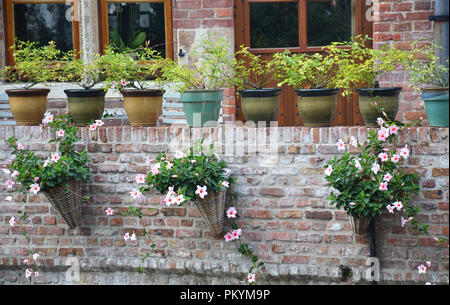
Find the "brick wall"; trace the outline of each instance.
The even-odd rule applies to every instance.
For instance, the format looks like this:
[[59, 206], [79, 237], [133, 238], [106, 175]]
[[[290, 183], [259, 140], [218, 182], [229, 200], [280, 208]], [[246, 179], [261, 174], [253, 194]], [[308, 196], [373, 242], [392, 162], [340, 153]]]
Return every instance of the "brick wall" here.
[[4, 37], [3, 12], [3, 6], [2, 8], [3, 3], [1, 1], [0, 4], [0, 68], [3, 68], [5, 63], [5, 54]]
[[[41, 277], [32, 280], [37, 283], [71, 283], [65, 276], [68, 257], [75, 256], [79, 261], [81, 269], [81, 283], [216, 284], [237, 284], [244, 278], [248, 268], [248, 261], [236, 252], [236, 244], [225, 242], [222, 237], [212, 237], [195, 207], [191, 204], [175, 208], [162, 207], [159, 203], [160, 195], [152, 194], [146, 197], [142, 222], [146, 224], [149, 232], [148, 237], [125, 243], [122, 237], [125, 232], [140, 228], [138, 218], [117, 215], [108, 217], [103, 213], [104, 208], [111, 207], [118, 211], [125, 211], [130, 206], [138, 206], [127, 193], [136, 187], [134, 180], [136, 173], [146, 173], [145, 158], [167, 150], [177, 135], [187, 140], [196, 135], [211, 136], [218, 141], [227, 132], [220, 128], [191, 129], [184, 127], [137, 128], [115, 126], [103, 128], [93, 133], [83, 128], [80, 146], [88, 149], [93, 158], [91, 182], [88, 187], [91, 200], [83, 205], [82, 226], [78, 229], [70, 231], [43, 195], [32, 196], [27, 204], [21, 203], [16, 193], [8, 192], [2, 182], [0, 189], [0, 283], [26, 283], [22, 261], [30, 248], [40, 254]], [[326, 199], [329, 191], [323, 176], [323, 165], [338, 152], [335, 144], [339, 138], [345, 139], [354, 134], [360, 142], [366, 138], [366, 128], [317, 128], [287, 127], [278, 129], [278, 159], [276, 165], [260, 164], [263, 154], [223, 157], [239, 181], [233, 190], [239, 195], [236, 206], [240, 216], [239, 223], [243, 230], [243, 238], [266, 263], [266, 270], [260, 282], [275, 284], [326, 283], [332, 282], [341, 283], [338, 265], [343, 264], [353, 269], [355, 283], [360, 283], [365, 261], [369, 253], [367, 236], [354, 236], [346, 213], [330, 207]], [[414, 200], [424, 208], [418, 217], [431, 225], [430, 230], [433, 234], [448, 237], [449, 167], [449, 128], [411, 128], [399, 136], [400, 144], [408, 143], [411, 153], [407, 167], [422, 175], [421, 194]], [[426, 279], [436, 283], [449, 283], [448, 265], [449, 251], [447, 246], [435, 247], [432, 238], [421, 238], [419, 241], [426, 256], [432, 263], [431, 271], [427, 272], [428, 279], [418, 273], [419, 253], [413, 246], [415, 238], [400, 226], [400, 219], [387, 215], [377, 222], [378, 254], [381, 261], [381, 276], [384, 283], [423, 283]], [[31, 149], [42, 152], [53, 148], [46, 144], [50, 135], [39, 127], [10, 127], [0, 127], [0, 139], [14, 136]], [[146, 262], [144, 274], [138, 274], [139, 256], [148, 251], [151, 242], [155, 242], [157, 252]], [[9, 226], [9, 218], [23, 207], [29, 214], [29, 221], [23, 225]], [[0, 144], [0, 165], [7, 163], [11, 153], [4, 144]], [[21, 234], [21, 229], [30, 232], [31, 244]], [[5, 201], [7, 195], [13, 195], [13, 202]], [[219, 151], [228, 147], [218, 145]]]
[[[430, 42], [435, 40], [434, 33], [433, 22], [428, 21], [428, 17], [434, 13], [434, 0], [399, 1], [381, 0], [374, 1], [374, 16], [373, 31], [374, 47], [377, 48], [387, 43], [393, 43], [393, 45], [401, 49], [410, 50], [412, 42], [417, 41]], [[383, 80], [379, 86], [398, 86], [403, 87], [397, 119], [403, 121], [410, 121], [417, 120], [422, 116], [425, 120], [424, 124], [427, 118], [422, 98], [420, 92], [415, 92], [408, 84], [409, 76], [403, 70], [399, 69], [383, 77]]]

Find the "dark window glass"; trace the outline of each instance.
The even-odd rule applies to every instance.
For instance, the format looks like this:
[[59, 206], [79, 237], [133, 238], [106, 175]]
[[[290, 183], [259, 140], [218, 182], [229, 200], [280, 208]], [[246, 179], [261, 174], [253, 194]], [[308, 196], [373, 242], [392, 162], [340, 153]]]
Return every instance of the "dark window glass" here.
[[57, 48], [63, 51], [73, 50], [73, 43], [72, 22], [66, 19], [66, 13], [72, 6], [63, 3], [51, 4], [40, 4], [14, 4], [13, 10], [14, 12], [14, 27], [15, 37], [20, 40], [38, 42], [42, 45], [46, 45], [51, 41], [55, 41]]
[[164, 7], [164, 3], [115, 3], [113, 4], [108, 4], [108, 19], [110, 39], [110, 45], [114, 48], [122, 49], [127, 48], [135, 49], [144, 46], [148, 41], [148, 46], [158, 51], [165, 57], [165, 28]]
[[250, 44], [252, 48], [270, 48], [293, 47], [299, 47], [298, 18], [298, 4], [293, 2], [282, 2], [280, 3], [250, 3]]
[[335, 41], [347, 41], [351, 36], [352, 26], [351, 22], [352, 16], [351, 0], [337, 0], [333, 1], [320, 2], [310, 1], [307, 2], [307, 24], [308, 46], [323, 46]]

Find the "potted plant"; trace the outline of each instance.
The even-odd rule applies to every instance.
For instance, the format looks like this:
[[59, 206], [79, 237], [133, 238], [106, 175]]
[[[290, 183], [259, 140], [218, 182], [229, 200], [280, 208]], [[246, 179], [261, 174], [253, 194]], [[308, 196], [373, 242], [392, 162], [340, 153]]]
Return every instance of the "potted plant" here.
[[384, 74], [395, 70], [398, 65], [403, 63], [407, 51], [402, 51], [389, 45], [385, 45], [379, 49], [374, 49], [366, 47], [368, 36], [359, 35], [352, 38], [351, 42], [335, 42], [325, 48], [336, 65], [337, 71], [334, 75], [333, 81], [336, 85], [336, 87], [342, 89], [342, 96], [350, 96], [355, 88], [359, 95], [359, 105], [360, 111], [367, 126], [373, 127], [376, 126], [376, 119], [383, 115], [371, 104], [375, 101], [391, 120], [395, 120], [396, 115], [399, 107], [399, 95], [402, 89], [401, 87], [379, 87], [379, 78]]
[[[339, 151], [345, 151], [341, 156], [335, 157], [325, 165], [325, 178], [333, 189], [330, 194], [329, 199], [332, 206], [345, 210], [350, 217], [355, 234], [363, 234], [369, 222], [384, 213], [392, 214], [399, 211], [404, 219], [410, 220], [418, 213], [419, 208], [411, 204], [411, 198], [419, 193], [419, 177], [417, 173], [406, 173], [402, 167], [409, 155], [408, 146], [398, 147], [397, 136], [402, 128], [410, 126], [394, 121], [390, 121], [387, 116], [385, 121], [380, 117], [376, 122], [380, 125], [378, 130], [369, 130], [366, 143], [358, 143], [354, 137], [350, 138], [347, 145], [341, 138], [337, 144]], [[351, 155], [346, 146], [359, 148], [361, 151], [357, 156]]]
[[50, 91], [48, 88], [33, 88], [37, 85], [55, 79], [56, 75], [56, 67], [55, 62], [60, 59], [61, 53], [56, 47], [54, 41], [45, 46], [41, 46], [36, 42], [30, 42], [16, 41], [16, 45], [12, 47], [14, 50], [14, 58], [15, 64], [0, 71], [1, 78], [18, 86], [18, 89], [12, 89], [4, 90], [9, 97], [9, 102], [11, 111], [18, 125], [30, 126], [40, 124], [44, 116], [47, 106], [47, 96]]
[[298, 109], [305, 126], [320, 127], [327, 127], [331, 126], [337, 106], [337, 94], [339, 90], [334, 87], [333, 78], [333, 73], [334, 64], [332, 56], [327, 56], [317, 53], [311, 55], [303, 54], [291, 54], [288, 50], [282, 53], [278, 53], [274, 54], [274, 65], [276, 69], [275, 77], [280, 81], [278, 86], [285, 84], [295, 87], [295, 91], [298, 96]]
[[213, 145], [211, 145], [209, 151], [204, 150], [201, 143], [200, 145], [190, 149], [188, 153], [178, 152], [173, 156], [168, 156], [161, 153], [154, 162], [148, 162], [151, 167], [149, 173], [145, 175], [140, 174], [136, 176], [136, 183], [145, 185], [131, 192], [131, 194], [134, 198], [138, 198], [153, 189], [158, 191], [165, 196], [161, 198], [161, 204], [169, 206], [177, 206], [192, 200], [199, 210], [214, 235], [220, 235], [222, 232], [223, 222], [225, 211], [226, 192], [230, 184], [234, 179], [230, 177], [230, 171], [226, 169], [226, 162], [218, 159], [217, 155], [213, 153]]
[[[15, 158], [8, 166], [12, 176], [9, 184], [16, 185], [18, 190], [24, 195], [24, 200], [26, 200], [27, 194], [37, 194], [42, 191], [64, 219], [70, 228], [74, 228], [80, 224], [81, 208], [81, 183], [89, 179], [90, 172], [89, 167], [90, 157], [85, 150], [77, 152], [74, 147], [74, 143], [79, 140], [77, 133], [77, 128], [73, 125], [70, 115], [61, 115], [55, 118], [47, 112], [44, 119], [44, 126], [48, 125], [51, 132], [55, 135], [53, 140], [49, 140], [49, 143], [56, 143], [56, 151], [51, 153], [44, 158], [25, 148], [23, 144], [19, 143], [15, 137], [10, 137], [7, 141]], [[101, 126], [103, 123], [99, 120], [95, 126]]]
[[434, 52], [438, 48], [434, 43], [420, 47], [414, 47], [411, 52], [407, 60], [406, 68], [410, 71], [410, 79], [416, 90], [420, 88], [424, 102], [429, 124], [430, 126], [445, 127], [449, 127], [449, 91], [448, 58], [447, 65], [439, 64], [439, 59]]
[[128, 49], [123, 52], [116, 52], [110, 49], [107, 49], [101, 59], [103, 70], [105, 74], [108, 86], [120, 91], [123, 96], [124, 102], [124, 107], [131, 125], [134, 126], [155, 126], [162, 111], [162, 101], [164, 92], [162, 88], [164, 84], [160, 74], [161, 69], [168, 61], [160, 56], [158, 52], [149, 48], [141, 48], [136, 50], [132, 50]]
[[88, 59], [83, 59], [80, 55], [76, 56], [73, 52], [69, 51], [65, 56], [66, 62], [60, 65], [58, 71], [58, 80], [64, 82], [74, 82], [82, 89], [66, 89], [64, 91], [68, 99], [68, 109], [76, 126], [80, 127], [87, 126], [91, 121], [101, 119], [103, 115], [105, 104], [105, 88], [94, 88], [101, 80], [102, 69], [101, 64], [100, 55], [96, 54]]
[[[226, 71], [228, 69], [223, 63], [207, 58], [205, 50], [201, 49], [202, 45], [210, 39], [204, 37], [200, 44], [196, 45], [191, 54], [197, 60], [188, 65], [181, 65], [172, 61], [168, 61], [166, 65], [161, 69], [162, 76], [165, 80], [173, 83], [172, 87], [181, 92], [180, 100], [183, 104], [187, 122], [189, 126], [212, 126], [217, 125], [220, 113], [221, 103], [223, 96], [223, 88], [227, 86]], [[229, 51], [229, 45], [222, 39], [218, 39], [213, 43], [215, 49], [228, 57]]]

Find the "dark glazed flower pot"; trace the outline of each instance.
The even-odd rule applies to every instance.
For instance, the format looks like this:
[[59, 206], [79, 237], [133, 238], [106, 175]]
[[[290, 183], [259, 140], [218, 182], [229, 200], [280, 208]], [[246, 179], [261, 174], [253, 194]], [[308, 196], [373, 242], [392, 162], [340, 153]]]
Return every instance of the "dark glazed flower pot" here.
[[384, 111], [391, 120], [395, 120], [398, 111], [399, 105], [399, 95], [402, 89], [401, 87], [387, 87], [385, 88], [357, 88], [356, 90], [359, 95], [359, 103], [360, 111], [362, 115], [365, 122], [366, 126], [371, 127], [378, 127], [376, 121], [378, 117], [383, 117], [383, 114], [375, 109], [371, 104], [372, 102], [376, 102], [380, 108], [384, 108]]
[[68, 98], [68, 105], [69, 111], [76, 126], [81, 127], [88, 125], [90, 121], [95, 120], [101, 119], [104, 111], [105, 97], [106, 93], [104, 89], [66, 89], [64, 91]]
[[241, 105], [244, 116], [247, 121], [253, 121], [256, 125], [260, 121], [266, 122], [266, 125], [269, 126], [271, 121], [276, 121], [278, 113], [279, 105], [279, 97], [281, 93], [282, 89], [280, 88], [267, 88], [263, 89], [252, 89], [240, 90], [238, 91], [241, 97]]
[[305, 126], [316, 127], [330, 127], [332, 123], [337, 106], [337, 97], [338, 89], [330, 88], [320, 88], [318, 89], [299, 89], [295, 90], [298, 97], [298, 109]]
[[18, 126], [29, 126], [40, 125], [44, 116], [47, 106], [47, 96], [51, 89], [10, 89], [5, 91], [9, 98], [10, 109]]

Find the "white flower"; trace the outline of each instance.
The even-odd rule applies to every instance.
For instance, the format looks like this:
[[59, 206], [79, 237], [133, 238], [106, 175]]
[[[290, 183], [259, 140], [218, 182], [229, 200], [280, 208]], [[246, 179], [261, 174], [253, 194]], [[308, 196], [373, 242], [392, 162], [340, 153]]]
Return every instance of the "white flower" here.
[[9, 221], [10, 226], [14, 226], [17, 222], [14, 216], [13, 215]]
[[110, 216], [114, 214], [114, 210], [109, 207], [105, 210], [106, 215]]
[[248, 277], [247, 278], [249, 283], [251, 283], [255, 282], [255, 274], [253, 273], [248, 273]]
[[387, 161], [389, 158], [388, 159], [388, 154], [384, 152], [382, 154], [381, 152], [378, 156], [379, 159], [383, 162]]
[[34, 194], [36, 194], [40, 191], [40, 187], [39, 184], [35, 183], [31, 185], [30, 186], [30, 192]]
[[422, 264], [418, 266], [419, 275], [420, 274], [425, 274], [426, 272], [427, 267]]
[[60, 138], [64, 137], [65, 133], [66, 132], [62, 129], [59, 129], [56, 133], [57, 138], [58, 137], [62, 137]]
[[372, 165], [371, 169], [374, 174], [377, 174], [380, 169], [380, 165], [376, 162], [375, 161]]
[[39, 256], [39, 254], [38, 253], [34, 253], [32, 256], [34, 261], [36, 261]]
[[166, 169], [169, 170], [173, 167], [173, 163], [172, 163], [168, 161], [167, 162]]
[[99, 127], [103, 126], [104, 124], [105, 123], [101, 120], [95, 120], [95, 124]]
[[12, 196], [8, 196], [4, 199], [7, 201], [12, 201]]
[[384, 120], [380, 117], [378, 117], [377, 120], [377, 124], [380, 126], [384, 124]]
[[330, 176], [333, 171], [332, 167], [330, 164], [325, 170], [324, 174], [327, 176]]
[[399, 153], [401, 157], [405, 158], [404, 159], [408, 158], [408, 157], [410, 153], [409, 148], [408, 150], [406, 143], [404, 147], [405, 148], [400, 149]]
[[222, 186], [228, 188], [229, 186], [229, 182], [227, 181], [223, 181], [222, 184]]
[[176, 158], [178, 159], [183, 158], [186, 156], [183, 152], [176, 152], [175, 157]]
[[140, 184], [144, 184], [145, 182], [145, 175], [141, 174], [137, 174], [139, 175], [136, 175], [135, 179], [136, 183]]
[[6, 182], [7, 189], [12, 189], [15, 183], [14, 181], [8, 179]]
[[400, 156], [398, 154], [394, 154], [391, 158], [391, 162], [396, 163], [398, 163], [400, 160]]
[[394, 210], [394, 206], [388, 205], [386, 208], [388, 209], [389, 213], [392, 213], [393, 215]]
[[355, 206], [357, 204], [354, 202], [350, 202], [349, 205], [351, 206]]
[[230, 207], [226, 212], [228, 218], [236, 218], [237, 212], [235, 208], [236, 207]]
[[14, 170], [12, 174], [11, 175], [12, 178], [14, 178], [20, 174], [17, 170]]
[[387, 182], [388, 182], [392, 179], [392, 175], [390, 173], [386, 173], [383, 177], [383, 180]]
[[389, 130], [391, 134], [397, 134], [399, 129], [398, 126], [394, 125], [393, 125], [389, 127]]
[[93, 124], [89, 126], [89, 128], [91, 131], [95, 131], [97, 128], [97, 124], [93, 123]]
[[401, 201], [397, 201], [397, 202], [392, 203], [393, 208], [394, 206], [399, 212], [403, 207], [403, 205]]
[[129, 238], [130, 240], [130, 234], [127, 232], [126, 232], [123, 238], [124, 238], [124, 239], [126, 242]]
[[170, 206], [176, 203], [176, 199], [175, 196], [169, 195], [171, 196], [166, 196], [164, 202], [165, 200], [166, 205], [169, 206]]
[[430, 269], [431, 266], [431, 262], [429, 261], [427, 261], [426, 264]]
[[133, 232], [130, 238], [131, 241], [135, 241], [137, 238], [136, 239], [136, 234]]
[[361, 165], [358, 159], [355, 159], [355, 164], [354, 162], [355, 167], [359, 170], [363, 170], [362, 169]]
[[6, 174], [10, 174], [11, 173], [9, 169], [2, 169], [2, 171]]
[[384, 191], [388, 190], [388, 183], [386, 182], [381, 182], [379, 186], [379, 190]]
[[33, 271], [32, 269], [28, 268], [26, 270], [25, 276], [26, 274], [26, 278], [28, 278], [32, 275]]
[[48, 160], [47, 158], [44, 162], [43, 167], [47, 167], [50, 162], [49, 158]]
[[137, 199], [142, 197], [142, 193], [138, 190], [137, 189], [132, 191], [131, 190], [130, 195], [131, 195], [133, 199]]
[[181, 194], [175, 198], [175, 200], [177, 204], [178, 205], [179, 205], [185, 201], [184, 196]]
[[57, 162], [60, 158], [59, 154], [57, 153], [52, 153], [51, 156], [51, 161], [53, 162]]
[[232, 238], [233, 240], [238, 239], [239, 239], [239, 238], [241, 234], [241, 229], [236, 229], [238, 230], [234, 230], [231, 232]]
[[44, 117], [42, 121], [42, 122], [44, 126], [51, 122], [53, 122], [53, 116], [50, 112], [46, 112], [44, 115]]
[[176, 193], [174, 191], [174, 186], [172, 186], [168, 188], [167, 196], [175, 195]]
[[203, 199], [207, 194], [208, 196], [207, 190], [206, 192], [207, 188], [206, 186], [200, 187], [202, 186], [197, 185], [197, 190], [195, 192], [199, 197]]
[[345, 150], [345, 145], [344, 143], [340, 138], [336, 144], [338, 146], [338, 150], [340, 151]]
[[41, 274], [37, 271], [35, 271], [34, 274], [35, 277], [39, 277], [40, 275]]
[[22, 144], [18, 143], [17, 146], [18, 150], [23, 150], [24, 148], [24, 146]]
[[389, 135], [388, 129], [380, 129], [378, 132], [378, 140], [380, 141], [382, 141], [385, 142]]
[[353, 135], [350, 139], [350, 144], [355, 147], [358, 147], [358, 143], [355, 137]]

